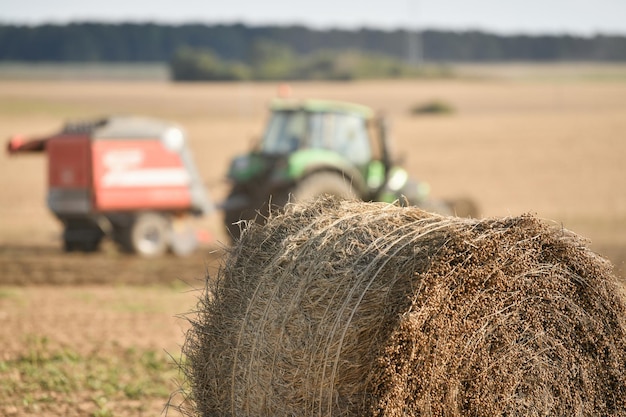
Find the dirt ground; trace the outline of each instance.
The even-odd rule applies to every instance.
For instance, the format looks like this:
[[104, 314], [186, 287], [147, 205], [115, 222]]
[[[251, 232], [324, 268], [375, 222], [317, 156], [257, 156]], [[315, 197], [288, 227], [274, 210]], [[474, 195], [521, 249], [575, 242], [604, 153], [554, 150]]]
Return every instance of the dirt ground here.
[[[626, 140], [626, 79], [560, 79], [552, 74], [548, 79], [502, 78], [431, 81], [381, 81], [342, 83], [296, 83], [291, 86], [296, 98], [314, 97], [355, 101], [385, 112], [392, 122], [395, 149], [412, 175], [429, 183], [435, 197], [469, 196], [479, 204], [483, 216], [505, 216], [531, 212], [587, 237], [592, 248], [612, 260], [620, 277], [626, 277]], [[219, 211], [196, 222], [213, 236], [212, 242], [190, 258], [167, 257], [149, 261], [118, 254], [110, 244], [97, 254], [64, 254], [60, 249], [60, 226], [45, 206], [46, 162], [43, 155], [10, 156], [0, 153], [0, 339], [2, 360], [13, 357], [23, 350], [28, 336], [37, 335], [81, 352], [116, 344], [176, 351], [182, 342], [186, 323], [174, 316], [191, 311], [205, 273], [216, 273], [225, 246]], [[65, 121], [120, 113], [141, 114], [164, 118], [180, 123], [187, 132], [198, 168], [214, 201], [220, 201], [228, 190], [224, 178], [230, 157], [246, 150], [262, 130], [268, 101], [277, 94], [276, 84], [185, 83], [101, 81], [1, 81], [0, 86], [0, 138], [8, 139], [12, 134], [45, 135], [58, 130]], [[409, 108], [432, 99], [443, 100], [455, 108], [455, 114], [443, 116], [412, 116]], [[145, 415], [159, 415], [163, 406], [158, 401], [150, 404]]]
[[[193, 310], [199, 294], [198, 290], [184, 285], [173, 286], [126, 286], [96, 285], [64, 286], [38, 285], [27, 287], [5, 287], [0, 290], [0, 338], [2, 345], [0, 352], [0, 371], [5, 379], [0, 385], [0, 415], [9, 416], [41, 415], [46, 416], [154, 416], [163, 414], [170, 394], [179, 389], [180, 378], [175, 361], [180, 359], [180, 350], [189, 323], [178, 315]], [[149, 394], [128, 398], [121, 392], [113, 393], [99, 386], [108, 384], [111, 377], [121, 386], [145, 379], [129, 366], [128, 360], [116, 359], [129, 355], [138, 361], [151, 355], [167, 365], [160, 365], [170, 377], [158, 379], [159, 387], [149, 386], [140, 388], [145, 391], [158, 390], [161, 394]], [[24, 363], [31, 360], [33, 354], [44, 356], [39, 360], [42, 374], [51, 376], [51, 381], [41, 383], [37, 377], [24, 370]], [[67, 385], [75, 385], [74, 380], [86, 380], [85, 386], [66, 392], [57, 375], [69, 372]], [[88, 373], [88, 377], [72, 374], [72, 368]], [[167, 415], [180, 415], [174, 409], [170, 409]], [[11, 391], [11, 385], [18, 385], [17, 393]], [[40, 382], [40, 389], [28, 386]], [[68, 355], [72, 362], [66, 361], [62, 355]], [[16, 368], [13, 372], [7, 373], [11, 366]]]

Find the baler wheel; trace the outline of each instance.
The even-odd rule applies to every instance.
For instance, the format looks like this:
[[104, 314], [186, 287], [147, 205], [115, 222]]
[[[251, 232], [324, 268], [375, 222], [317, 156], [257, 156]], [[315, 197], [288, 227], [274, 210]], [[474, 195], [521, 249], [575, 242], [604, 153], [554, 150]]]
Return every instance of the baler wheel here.
[[137, 214], [129, 228], [121, 229], [120, 243], [123, 249], [129, 252], [138, 254], [145, 257], [155, 257], [164, 254], [168, 249], [170, 241], [170, 223], [169, 218], [162, 214], [151, 212]]
[[94, 252], [98, 250], [104, 234], [100, 228], [95, 223], [82, 219], [77, 220], [66, 220], [62, 238], [64, 251], [69, 252], [77, 251], [84, 252]]

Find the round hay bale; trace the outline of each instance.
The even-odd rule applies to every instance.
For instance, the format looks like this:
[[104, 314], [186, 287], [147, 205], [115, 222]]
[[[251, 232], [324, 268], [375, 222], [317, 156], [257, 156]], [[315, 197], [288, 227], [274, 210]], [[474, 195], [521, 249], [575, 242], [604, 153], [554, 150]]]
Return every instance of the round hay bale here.
[[610, 264], [587, 248], [585, 241], [567, 230], [554, 227], [530, 215], [478, 220], [439, 216], [413, 208], [402, 208], [386, 204], [343, 201], [328, 198], [306, 205], [291, 205], [285, 213], [272, 216], [264, 226], [252, 224], [234, 247], [218, 275], [203, 294], [182, 351], [187, 359], [183, 367], [189, 383], [189, 414], [209, 416], [626, 416], [625, 301]]

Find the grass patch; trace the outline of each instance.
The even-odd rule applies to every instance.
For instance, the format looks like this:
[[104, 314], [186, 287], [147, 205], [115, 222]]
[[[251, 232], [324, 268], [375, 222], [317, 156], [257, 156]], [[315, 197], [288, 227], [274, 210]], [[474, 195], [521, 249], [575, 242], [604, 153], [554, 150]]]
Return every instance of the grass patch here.
[[97, 416], [116, 415], [120, 412], [137, 411], [144, 409], [146, 399], [161, 399], [165, 405], [173, 389], [173, 380], [177, 379], [179, 373], [178, 367], [166, 353], [153, 350], [127, 349], [106, 353], [95, 351], [85, 355], [66, 348], [52, 348], [48, 339], [44, 337], [30, 337], [23, 354], [13, 359], [0, 361], [0, 414], [23, 414], [49, 412], [62, 414], [63, 410], [80, 408], [86, 415]]
[[22, 298], [22, 294], [19, 290], [15, 289], [4, 288], [0, 288], [0, 300], [19, 300]]

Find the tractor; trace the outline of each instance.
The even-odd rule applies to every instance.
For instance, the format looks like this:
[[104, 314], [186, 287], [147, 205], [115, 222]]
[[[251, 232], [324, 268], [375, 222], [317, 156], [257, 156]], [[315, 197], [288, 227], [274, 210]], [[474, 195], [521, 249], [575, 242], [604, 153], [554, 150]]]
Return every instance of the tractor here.
[[243, 224], [240, 220], [262, 222], [272, 208], [281, 208], [291, 201], [304, 201], [326, 194], [346, 198], [414, 205], [440, 214], [477, 217], [477, 206], [470, 200], [440, 201], [429, 198], [430, 189], [428, 183], [411, 180], [406, 170], [396, 163], [392, 155], [386, 118], [375, 113], [371, 108], [353, 103], [323, 100], [296, 100], [285, 98], [276, 98], [270, 104], [271, 114], [264, 134], [249, 153], [235, 157], [231, 162], [227, 176], [232, 186], [226, 199], [222, 204], [225, 227], [232, 238], [237, 239], [240, 235]]

